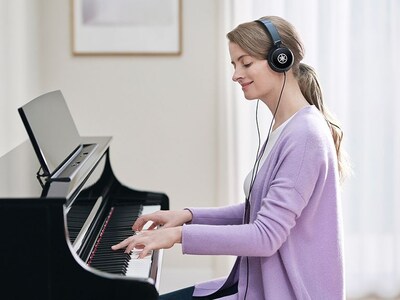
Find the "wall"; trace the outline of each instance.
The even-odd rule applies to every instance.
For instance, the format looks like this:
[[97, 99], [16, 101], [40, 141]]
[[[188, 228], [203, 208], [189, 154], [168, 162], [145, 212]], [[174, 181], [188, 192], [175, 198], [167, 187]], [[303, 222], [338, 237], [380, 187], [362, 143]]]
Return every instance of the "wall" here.
[[[2, 138], [1, 155], [27, 138], [16, 110], [20, 106], [43, 93], [60, 89], [65, 97], [81, 135], [112, 135], [111, 156], [114, 171], [121, 182], [135, 189], [166, 192], [169, 196], [171, 209], [181, 209], [188, 206], [212, 206], [216, 204], [218, 167], [218, 127], [217, 120], [219, 91], [218, 50], [221, 42], [218, 27], [222, 23], [218, 18], [219, 5], [213, 0], [194, 1], [183, 0], [182, 22], [183, 26], [183, 53], [179, 56], [76, 56], [71, 55], [71, 4], [69, 0], [60, 1], [44, 0], [15, 0], [2, 3], [2, 14], [10, 17], [2, 22], [2, 31], [10, 32], [10, 38], [2, 38], [2, 63], [8, 61], [8, 55], [21, 55], [12, 60], [25, 64], [17, 70], [8, 63], [8, 74], [2, 73], [9, 92], [1, 95], [2, 114], [1, 129], [11, 124], [6, 131], [0, 132], [8, 138]], [[170, 290], [210, 278], [215, 275], [214, 264], [222, 264], [209, 256], [195, 257], [182, 255], [180, 245], [164, 252], [163, 273], [161, 283], [161, 292]], [[11, 35], [16, 30], [9, 24], [22, 28], [16, 43]], [[3, 9], [6, 3], [15, 7]]]
[[39, 34], [38, 30], [38, 4], [32, 1], [20, 0], [8, 1], [10, 0], [1, 0], [0, 3], [0, 155], [2, 155], [18, 145], [27, 138], [25, 130], [18, 114], [17, 109], [41, 91], [40, 86], [40, 69], [38, 47], [39, 43], [37, 38]]
[[[209, 206], [215, 204], [216, 186], [217, 148], [216, 144], [217, 72], [217, 6], [212, 0], [202, 1], [183, 1], [182, 21], [183, 25], [183, 51], [181, 56], [72, 56], [71, 51], [71, 10], [69, 1], [42, 0], [40, 6], [40, 39], [41, 85], [43, 92], [60, 89], [67, 101], [81, 135], [112, 135], [111, 156], [114, 171], [121, 182], [133, 188], [167, 193], [170, 198], [171, 209], [181, 209], [188, 206]], [[183, 285], [210, 278], [214, 269], [212, 257], [198, 257], [182, 256], [180, 245], [164, 253], [164, 264], [161, 291], [168, 290]], [[175, 280], [179, 276], [184, 276], [179, 280]]]

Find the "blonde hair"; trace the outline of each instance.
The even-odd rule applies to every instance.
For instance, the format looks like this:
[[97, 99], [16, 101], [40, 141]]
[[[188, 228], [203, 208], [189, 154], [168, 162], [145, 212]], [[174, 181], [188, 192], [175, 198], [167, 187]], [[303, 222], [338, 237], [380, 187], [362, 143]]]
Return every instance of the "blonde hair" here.
[[[317, 108], [323, 115], [330, 129], [336, 150], [339, 174], [342, 181], [346, 177], [348, 170], [347, 158], [341, 146], [343, 137], [343, 132], [335, 119], [324, 104], [323, 99], [322, 90], [315, 70], [310, 66], [301, 62], [304, 57], [304, 47], [296, 30], [292, 24], [280, 17], [274, 16], [267, 16], [260, 19], [271, 21], [276, 28], [281, 38], [282, 45], [288, 48], [292, 51], [294, 58], [294, 62], [291, 69], [298, 82], [301, 92], [309, 103]], [[250, 55], [259, 59], [266, 59], [272, 46], [272, 41], [263, 28], [255, 21], [239, 24], [236, 28], [227, 34], [229, 41], [235, 43]]]

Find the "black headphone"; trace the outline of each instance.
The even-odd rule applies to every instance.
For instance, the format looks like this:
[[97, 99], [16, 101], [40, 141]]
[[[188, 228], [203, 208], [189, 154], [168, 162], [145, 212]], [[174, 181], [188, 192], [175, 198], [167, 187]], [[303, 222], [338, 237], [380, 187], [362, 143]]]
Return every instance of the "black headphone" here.
[[294, 61], [294, 57], [292, 51], [286, 47], [281, 45], [281, 39], [279, 34], [276, 28], [271, 21], [262, 19], [254, 21], [261, 24], [266, 33], [270, 36], [273, 42], [273, 45], [269, 51], [267, 56], [267, 60], [271, 69], [275, 71], [280, 73], [288, 71], [292, 66]]

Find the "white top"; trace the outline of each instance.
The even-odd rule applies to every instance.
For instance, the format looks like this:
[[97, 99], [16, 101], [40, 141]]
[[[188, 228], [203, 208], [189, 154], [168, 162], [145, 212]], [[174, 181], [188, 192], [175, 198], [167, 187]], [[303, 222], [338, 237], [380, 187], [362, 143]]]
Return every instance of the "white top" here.
[[[292, 116], [277, 128], [271, 132], [268, 142], [265, 148], [265, 150], [260, 161], [258, 170], [257, 171], [259, 170], [264, 163], [270, 152], [272, 148], [276, 142], [284, 128], [285, 128], [288, 122], [292, 119], [295, 114]], [[244, 191], [246, 198], [249, 196], [249, 193], [253, 168], [252, 168], [246, 177], [244, 183]]]

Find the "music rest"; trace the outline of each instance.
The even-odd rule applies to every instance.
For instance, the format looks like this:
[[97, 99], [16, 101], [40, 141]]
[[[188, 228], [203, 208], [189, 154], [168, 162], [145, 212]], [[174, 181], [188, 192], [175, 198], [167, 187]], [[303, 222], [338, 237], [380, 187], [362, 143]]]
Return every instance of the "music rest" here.
[[91, 154], [96, 146], [95, 144], [91, 145], [81, 144], [81, 138], [65, 100], [60, 90], [56, 90], [42, 95], [32, 100], [18, 109], [19, 113], [29, 137], [41, 167], [41, 171], [38, 171], [38, 179], [44, 178], [44, 180], [40, 180], [43, 185], [46, 180], [69, 180], [73, 173], [73, 169]]

